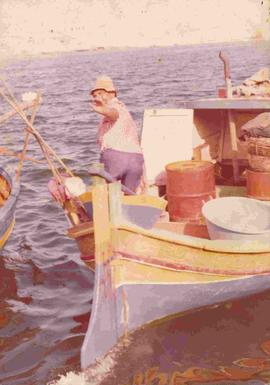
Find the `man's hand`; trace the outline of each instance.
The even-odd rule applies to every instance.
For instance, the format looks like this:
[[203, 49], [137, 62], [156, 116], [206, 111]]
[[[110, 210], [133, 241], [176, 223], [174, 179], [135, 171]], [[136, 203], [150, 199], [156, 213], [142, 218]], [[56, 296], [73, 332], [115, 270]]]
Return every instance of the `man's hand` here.
[[90, 105], [93, 109], [96, 112], [103, 115], [109, 119], [113, 121], [117, 120], [119, 116], [119, 114], [117, 110], [113, 108], [109, 108], [107, 107], [105, 102], [100, 98], [94, 98], [96, 99], [92, 102], [90, 102]]

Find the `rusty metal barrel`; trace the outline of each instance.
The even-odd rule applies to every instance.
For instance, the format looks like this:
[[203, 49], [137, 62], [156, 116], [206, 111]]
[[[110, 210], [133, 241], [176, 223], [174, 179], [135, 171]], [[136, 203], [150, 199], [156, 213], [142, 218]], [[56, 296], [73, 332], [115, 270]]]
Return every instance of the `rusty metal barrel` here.
[[247, 183], [247, 196], [253, 198], [261, 200], [270, 200], [270, 172], [265, 172], [255, 170], [247, 169], [246, 177]]
[[204, 203], [216, 196], [215, 189], [215, 182], [214, 167], [213, 163], [206, 161], [182, 161], [171, 163], [166, 166], [167, 182], [167, 189], [168, 210], [171, 221], [184, 222], [184, 221], [193, 222], [200, 222], [202, 218], [201, 210]]

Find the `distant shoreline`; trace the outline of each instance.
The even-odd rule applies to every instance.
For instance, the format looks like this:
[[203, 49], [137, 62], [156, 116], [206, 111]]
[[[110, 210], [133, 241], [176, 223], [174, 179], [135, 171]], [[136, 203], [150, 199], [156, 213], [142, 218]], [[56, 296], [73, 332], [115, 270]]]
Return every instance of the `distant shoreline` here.
[[27, 52], [23, 52], [19, 54], [11, 55], [6, 55], [0, 52], [0, 68], [4, 68], [9, 65], [18, 62], [26, 60], [32, 60], [50, 58], [81, 53], [84, 54], [94, 54], [99, 53], [118, 52], [132, 50], [157, 49], [162, 48], [183, 47], [187, 47], [216, 45], [228, 46], [240, 44], [255, 44], [257, 43], [261, 45], [270, 45], [270, 40], [262, 39], [244, 39], [246, 40], [222, 41], [219, 42], [215, 41], [211, 42], [197, 43], [193, 42], [188, 44], [180, 44], [160, 45], [138, 46], [121, 46], [95, 47], [82, 49], [66, 50], [65, 49], [56, 51], [44, 51], [33, 53]]

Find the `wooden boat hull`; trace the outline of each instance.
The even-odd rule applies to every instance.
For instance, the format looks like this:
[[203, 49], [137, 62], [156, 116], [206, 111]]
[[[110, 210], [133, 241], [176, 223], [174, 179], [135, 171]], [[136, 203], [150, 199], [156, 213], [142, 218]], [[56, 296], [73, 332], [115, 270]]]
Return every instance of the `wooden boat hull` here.
[[[122, 202], [123, 215], [127, 221], [138, 224], [143, 224], [146, 228], [155, 221], [154, 227], [170, 231], [177, 234], [194, 236], [196, 237], [209, 239], [209, 234], [205, 225], [188, 222], [167, 222], [166, 220], [159, 221], [157, 220], [160, 214], [160, 209], [157, 207], [151, 210], [145, 210], [145, 205], [150, 203], [154, 206], [157, 202], [143, 196], [141, 197], [132, 197], [124, 196]], [[88, 193], [82, 195], [80, 198], [86, 209], [90, 218], [89, 222], [82, 223], [74, 225], [68, 230], [68, 236], [76, 241], [80, 254], [81, 259], [93, 272], [95, 269], [95, 248], [94, 231], [93, 216], [92, 193], [86, 192]], [[216, 196], [228, 196], [232, 195], [241, 196], [245, 195], [246, 191], [243, 187], [221, 186], [216, 186]], [[144, 222], [144, 217], [150, 215], [151, 223], [149, 219]]]
[[[123, 216], [125, 221], [129, 221], [146, 229], [150, 229], [159, 217], [162, 211], [166, 206], [167, 202], [164, 200], [156, 197], [140, 195], [141, 196], [122, 196], [121, 200], [122, 204]], [[80, 251], [80, 259], [93, 271], [95, 271], [95, 244], [94, 235], [93, 214], [92, 193], [88, 192], [80, 196], [80, 199], [86, 209], [90, 221], [75, 225], [68, 230], [68, 236], [76, 241], [77, 244]]]
[[11, 175], [6, 172], [3, 168], [0, 168], [0, 176], [6, 180], [11, 190], [10, 194], [6, 200], [4, 204], [0, 209], [0, 249], [2, 249], [7, 241], [11, 233], [15, 223], [15, 213], [16, 205], [20, 189], [20, 186], [16, 179], [15, 175]]
[[[109, 205], [106, 201], [106, 187], [99, 187], [96, 192], [96, 205], [94, 202], [94, 222], [96, 266], [94, 301], [88, 330], [81, 351], [81, 363], [84, 370], [105, 355], [120, 341], [128, 338], [132, 332], [149, 324], [193, 310], [248, 296], [270, 288], [270, 242], [212, 241], [208, 239], [176, 234], [162, 229], [144, 229], [130, 224], [121, 224], [110, 220], [110, 215], [106, 211]], [[99, 209], [104, 211], [102, 216]]]
[[[200, 308], [244, 297], [268, 289], [270, 285], [270, 274], [234, 277], [209, 275], [191, 272], [177, 272], [173, 282], [160, 275], [160, 282], [149, 283], [143, 282], [123, 283], [113, 290], [108, 281], [108, 269], [97, 265], [96, 270], [94, 300], [89, 327], [81, 351], [81, 365], [84, 370], [112, 349], [122, 336], [123, 338], [133, 331], [152, 322]], [[159, 275], [165, 271], [161, 269], [148, 267], [152, 275]], [[126, 269], [129, 269], [134, 269], [134, 264]]]
[[171, 385], [181, 384], [185, 385], [211, 383], [237, 383], [242, 380], [269, 383], [269, 345], [270, 347], [268, 320], [265, 315], [269, 300], [269, 290], [264, 293], [208, 307], [194, 311], [179, 314], [145, 325], [118, 342], [103, 359], [92, 366], [85, 372], [90, 383], [94, 383], [97, 378], [102, 380], [97, 383], [104, 385], [158, 384]]
[[94, 235], [93, 224], [91, 221], [76, 225], [72, 227], [68, 230], [68, 236], [76, 241], [78, 247], [80, 252], [80, 257], [83, 262], [93, 271], [95, 271], [95, 246]]

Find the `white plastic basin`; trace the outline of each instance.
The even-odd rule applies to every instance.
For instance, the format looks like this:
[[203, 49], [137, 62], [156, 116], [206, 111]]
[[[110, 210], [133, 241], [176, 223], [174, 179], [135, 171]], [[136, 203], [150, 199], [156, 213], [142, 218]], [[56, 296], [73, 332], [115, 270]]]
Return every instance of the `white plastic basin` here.
[[252, 239], [257, 239], [270, 240], [270, 206], [263, 202], [254, 199], [242, 197], [223, 197], [219, 198], [213, 199], [204, 204], [202, 209], [202, 213], [205, 219], [209, 234], [211, 239], [241, 239], [245, 240]]

